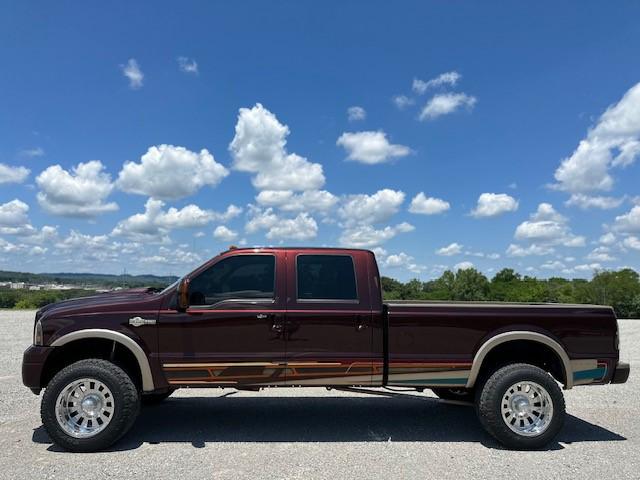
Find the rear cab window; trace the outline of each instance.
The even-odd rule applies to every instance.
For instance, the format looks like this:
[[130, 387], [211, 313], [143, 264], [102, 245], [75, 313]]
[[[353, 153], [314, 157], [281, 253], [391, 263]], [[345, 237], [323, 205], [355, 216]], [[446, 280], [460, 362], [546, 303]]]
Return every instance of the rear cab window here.
[[318, 302], [325, 301], [357, 303], [359, 299], [354, 261], [353, 257], [349, 255], [333, 254], [297, 254], [296, 259], [296, 297], [298, 302]]

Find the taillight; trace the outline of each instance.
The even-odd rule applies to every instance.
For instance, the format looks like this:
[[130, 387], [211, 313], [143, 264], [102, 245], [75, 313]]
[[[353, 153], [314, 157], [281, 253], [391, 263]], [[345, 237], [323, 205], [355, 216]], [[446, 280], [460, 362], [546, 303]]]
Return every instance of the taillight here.
[[619, 351], [619, 328], [618, 321], [616, 318], [616, 324], [615, 335], [614, 346], [616, 351]]

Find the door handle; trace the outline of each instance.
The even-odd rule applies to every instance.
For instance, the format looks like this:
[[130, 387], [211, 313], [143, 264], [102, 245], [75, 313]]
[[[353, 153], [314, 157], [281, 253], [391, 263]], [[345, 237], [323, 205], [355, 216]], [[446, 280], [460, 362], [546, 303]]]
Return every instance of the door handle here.
[[279, 322], [279, 316], [275, 314], [261, 314], [257, 315], [257, 319], [265, 319], [270, 317], [270, 321], [269, 326], [270, 331], [277, 333], [282, 333], [284, 329], [284, 324]]
[[366, 323], [366, 316], [361, 314], [356, 314], [356, 331], [359, 332], [364, 330], [369, 327]]

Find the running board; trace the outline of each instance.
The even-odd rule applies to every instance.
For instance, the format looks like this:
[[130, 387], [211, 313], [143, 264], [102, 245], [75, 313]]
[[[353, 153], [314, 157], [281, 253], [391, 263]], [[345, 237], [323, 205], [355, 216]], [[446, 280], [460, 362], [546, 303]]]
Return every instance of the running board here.
[[372, 390], [363, 388], [351, 387], [325, 387], [329, 391], [333, 390], [357, 393], [389, 397], [398, 397], [411, 398], [423, 401], [443, 403], [451, 405], [464, 406], [474, 406], [474, 402], [468, 402], [456, 400], [448, 400], [437, 398], [420, 396], [398, 392]]

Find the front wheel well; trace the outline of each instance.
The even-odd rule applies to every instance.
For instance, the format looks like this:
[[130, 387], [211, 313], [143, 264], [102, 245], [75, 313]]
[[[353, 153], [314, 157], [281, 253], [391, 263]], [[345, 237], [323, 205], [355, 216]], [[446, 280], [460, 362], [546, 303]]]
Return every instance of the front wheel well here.
[[45, 363], [41, 377], [41, 386], [46, 387], [50, 380], [62, 369], [78, 361], [91, 358], [108, 360], [122, 368], [130, 377], [138, 389], [142, 388], [142, 376], [138, 362], [134, 354], [127, 347], [115, 340], [103, 338], [88, 338], [76, 340], [55, 348]]
[[566, 385], [567, 381], [563, 361], [552, 348], [540, 342], [533, 340], [513, 340], [499, 344], [489, 351], [483, 360], [476, 381], [476, 386], [484, 379], [488, 378], [493, 372], [500, 368], [509, 364], [520, 363], [524, 363], [536, 366], [548, 372], [559, 382]]

